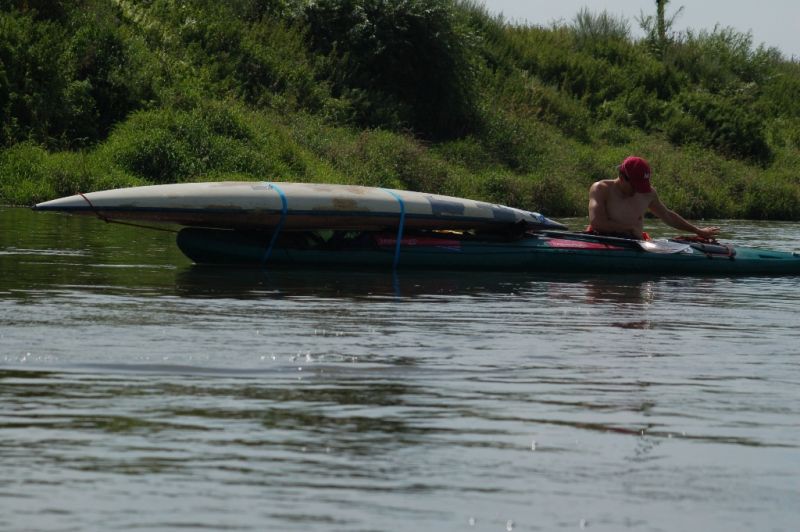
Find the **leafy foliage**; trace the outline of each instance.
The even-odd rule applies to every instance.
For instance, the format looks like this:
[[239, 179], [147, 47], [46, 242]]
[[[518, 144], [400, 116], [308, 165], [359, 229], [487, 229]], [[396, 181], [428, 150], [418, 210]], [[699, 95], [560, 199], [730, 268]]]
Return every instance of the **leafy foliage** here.
[[0, 0], [0, 177], [0, 201], [22, 203], [59, 194], [117, 185], [225, 178], [306, 180], [370, 184], [451, 193], [542, 210], [552, 215], [584, 213], [586, 189], [593, 180], [611, 176], [618, 160], [633, 152], [652, 159], [657, 186], [671, 206], [690, 216], [799, 217], [800, 180], [795, 173], [800, 159], [800, 63], [785, 60], [777, 50], [753, 44], [752, 35], [725, 28], [675, 33], [665, 12], [638, 18], [647, 36], [634, 41], [627, 18], [582, 9], [570, 23], [544, 26], [512, 24], [491, 15], [478, 0], [147, 0]]
[[475, 123], [475, 93], [476, 85], [473, 47], [475, 36], [454, 3], [448, 0], [410, 0], [391, 2], [383, 0], [319, 0], [308, 5], [304, 12], [311, 48], [329, 59], [327, 71], [336, 93], [349, 96], [357, 107], [357, 123], [370, 126], [406, 127], [432, 137], [451, 137], [471, 130]]

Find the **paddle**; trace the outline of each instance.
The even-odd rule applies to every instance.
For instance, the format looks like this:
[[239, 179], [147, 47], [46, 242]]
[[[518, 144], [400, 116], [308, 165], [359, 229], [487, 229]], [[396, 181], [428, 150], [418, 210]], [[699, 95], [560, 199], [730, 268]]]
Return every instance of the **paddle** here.
[[557, 231], [543, 230], [536, 233], [548, 236], [580, 241], [606, 243], [630, 249], [652, 253], [681, 253], [686, 251], [692, 247], [689, 244], [677, 242], [662, 240], [655, 241], [651, 240], [640, 240], [636, 239], [565, 231]]
[[542, 230], [536, 232], [543, 235], [562, 238], [570, 240], [574, 240], [605, 243], [617, 245], [623, 247], [634, 249], [642, 249], [640, 245], [641, 240], [637, 240], [632, 238], [627, 238], [576, 232], [566, 231]]

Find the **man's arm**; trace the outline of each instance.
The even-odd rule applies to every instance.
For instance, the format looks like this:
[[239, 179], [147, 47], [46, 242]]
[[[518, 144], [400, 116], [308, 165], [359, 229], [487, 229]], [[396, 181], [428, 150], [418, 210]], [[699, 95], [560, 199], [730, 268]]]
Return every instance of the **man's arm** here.
[[596, 182], [591, 187], [589, 193], [589, 222], [592, 229], [601, 233], [628, 233], [635, 238], [639, 238], [641, 235], [637, 233], [636, 228], [630, 226], [610, 219], [607, 212], [606, 205], [608, 192], [608, 188], [606, 184], [602, 182]]
[[678, 230], [691, 232], [703, 238], [712, 238], [719, 233], [720, 228], [715, 226], [700, 228], [690, 223], [677, 213], [665, 206], [656, 195], [649, 206], [650, 211], [658, 217], [668, 225]]

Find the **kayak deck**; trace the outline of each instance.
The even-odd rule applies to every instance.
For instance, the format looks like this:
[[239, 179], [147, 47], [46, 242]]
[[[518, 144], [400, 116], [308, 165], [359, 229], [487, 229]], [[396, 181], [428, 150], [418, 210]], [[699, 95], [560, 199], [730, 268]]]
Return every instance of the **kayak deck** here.
[[340, 231], [283, 233], [273, 240], [272, 233], [193, 228], [185, 228], [178, 234], [177, 243], [184, 254], [196, 263], [245, 265], [340, 268], [380, 268], [458, 270], [515, 271], [562, 273], [622, 273], [696, 275], [800, 275], [800, 255], [794, 253], [742, 247], [716, 246], [711, 248], [670, 241], [656, 241], [648, 247], [635, 240], [592, 237], [578, 233], [529, 233], [517, 238], [452, 232], [409, 232], [397, 247], [396, 234], [382, 232], [344, 232]]

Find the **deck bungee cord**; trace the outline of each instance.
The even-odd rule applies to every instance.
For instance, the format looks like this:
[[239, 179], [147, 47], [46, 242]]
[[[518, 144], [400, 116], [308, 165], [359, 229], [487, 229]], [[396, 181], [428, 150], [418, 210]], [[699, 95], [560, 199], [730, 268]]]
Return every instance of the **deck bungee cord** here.
[[400, 209], [400, 216], [396, 240], [395, 251], [392, 268], [393, 270], [397, 269], [399, 262], [401, 246], [405, 222], [405, 204], [401, 197], [395, 192], [389, 189], [382, 189], [394, 197], [398, 202]]
[[273, 249], [285, 222], [288, 210], [288, 202], [285, 194], [281, 188], [273, 183], [265, 183], [267, 189], [274, 190], [279, 194], [282, 206], [280, 219], [273, 233], [268, 246], [261, 261], [261, 267], [264, 268], [271, 255]]

